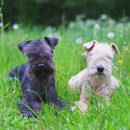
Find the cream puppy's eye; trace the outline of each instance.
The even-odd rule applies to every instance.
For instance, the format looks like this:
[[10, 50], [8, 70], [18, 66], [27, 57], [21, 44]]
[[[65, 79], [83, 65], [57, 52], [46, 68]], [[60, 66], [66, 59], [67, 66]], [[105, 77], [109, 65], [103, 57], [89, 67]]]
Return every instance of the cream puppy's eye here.
[[107, 59], [112, 60], [112, 57], [108, 56], [107, 55]]
[[89, 53], [89, 56], [92, 56], [93, 54], [94, 53]]

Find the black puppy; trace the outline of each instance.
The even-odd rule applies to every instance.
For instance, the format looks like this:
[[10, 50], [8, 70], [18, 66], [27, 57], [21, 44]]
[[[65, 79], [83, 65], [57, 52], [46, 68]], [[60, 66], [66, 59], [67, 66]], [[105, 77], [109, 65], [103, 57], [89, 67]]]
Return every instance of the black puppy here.
[[26, 54], [28, 58], [28, 62], [12, 70], [9, 74], [10, 77], [17, 78], [21, 81], [21, 83], [23, 94], [23, 98], [18, 104], [19, 107], [24, 116], [29, 117], [35, 115], [35, 114], [42, 106], [42, 102], [44, 101], [50, 104], [54, 104], [55, 107], [62, 107], [60, 108], [66, 107], [66, 104], [58, 99], [55, 87], [55, 67], [53, 59], [53, 51], [58, 42], [58, 39], [56, 38], [50, 38], [46, 37], [42, 40], [37, 40], [29, 41], [18, 44], [18, 47], [22, 53]]

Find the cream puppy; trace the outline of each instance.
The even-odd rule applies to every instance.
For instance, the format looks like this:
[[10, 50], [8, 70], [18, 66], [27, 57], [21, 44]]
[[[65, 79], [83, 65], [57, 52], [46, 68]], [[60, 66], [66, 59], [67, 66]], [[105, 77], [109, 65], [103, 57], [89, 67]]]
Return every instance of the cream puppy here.
[[83, 43], [83, 47], [86, 49], [87, 59], [87, 64], [88, 64], [87, 68], [83, 70], [76, 75], [71, 78], [68, 82], [68, 85], [70, 89], [78, 89], [80, 92], [80, 99], [76, 104], [77, 107], [83, 112], [87, 112], [88, 110], [87, 102], [91, 96], [92, 92], [93, 91], [97, 92], [96, 93], [104, 98], [107, 104], [109, 104], [110, 97], [114, 91], [118, 86], [118, 81], [112, 74], [112, 68], [113, 64], [112, 63], [114, 56], [114, 54], [119, 54], [119, 51], [117, 46], [113, 43], [109, 44], [105, 43], [100, 43], [95, 40], [84, 44]]

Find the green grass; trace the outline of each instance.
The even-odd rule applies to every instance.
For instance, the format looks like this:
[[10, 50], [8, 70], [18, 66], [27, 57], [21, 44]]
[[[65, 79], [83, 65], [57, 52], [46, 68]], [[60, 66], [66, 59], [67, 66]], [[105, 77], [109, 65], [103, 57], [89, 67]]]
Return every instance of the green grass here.
[[[0, 43], [0, 130], [59, 130], [122, 130], [126, 130], [130, 129], [130, 23], [117, 23], [111, 20], [108, 20], [103, 22], [99, 21], [100, 28], [94, 25], [96, 21], [91, 21], [83, 22], [80, 20], [75, 21], [77, 22], [72, 23], [67, 27], [62, 26], [57, 28], [48, 27], [44, 29], [38, 28], [24, 28], [22, 27], [17, 30], [11, 30], [4, 32], [4, 38], [1, 34]], [[27, 58], [21, 54], [17, 47], [17, 43], [31, 39], [40, 39], [46, 36], [56, 36], [60, 38], [60, 42], [59, 43], [55, 50], [55, 61], [57, 70], [56, 77], [56, 85], [59, 98], [72, 105], [73, 105], [75, 101], [79, 99], [79, 93], [72, 92], [68, 91], [67, 82], [71, 76], [77, 73], [81, 70], [86, 67], [86, 60], [82, 58], [82, 54], [84, 51], [82, 45], [83, 42], [88, 41], [95, 39], [99, 41], [109, 42], [109, 43], [113, 42], [117, 44], [121, 53], [120, 56], [116, 56], [114, 62], [116, 69], [114, 69], [113, 73], [121, 82], [120, 88], [116, 91], [111, 99], [111, 103], [110, 106], [105, 106], [101, 109], [98, 108], [93, 98], [93, 104], [89, 103], [89, 114], [84, 115], [77, 110], [77, 111], [72, 112], [68, 110], [56, 110], [52, 107], [45, 104], [42, 110], [40, 110], [38, 114], [38, 118], [32, 118], [28, 119], [23, 117], [18, 108], [16, 104], [22, 97], [22, 93], [21, 88], [14, 83], [13, 84], [9, 84], [7, 77], [9, 71], [16, 66], [21, 64], [25, 62]], [[107, 37], [107, 32], [114, 32], [115, 37], [111, 39]], [[124, 64], [119, 64], [117, 60], [122, 60]]]

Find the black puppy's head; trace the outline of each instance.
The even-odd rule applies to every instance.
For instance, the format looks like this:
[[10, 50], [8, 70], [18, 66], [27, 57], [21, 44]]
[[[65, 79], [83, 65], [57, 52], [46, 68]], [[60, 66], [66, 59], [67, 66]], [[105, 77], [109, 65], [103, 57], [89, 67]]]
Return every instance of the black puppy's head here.
[[25, 42], [18, 44], [18, 47], [22, 53], [26, 54], [28, 57], [28, 61], [30, 65], [30, 69], [34, 74], [37, 77], [41, 79], [47, 77], [49, 75], [54, 73], [55, 72], [55, 68], [53, 60], [53, 51], [58, 42], [58, 39], [56, 38], [50, 38], [46, 37], [42, 40], [34, 40]]

